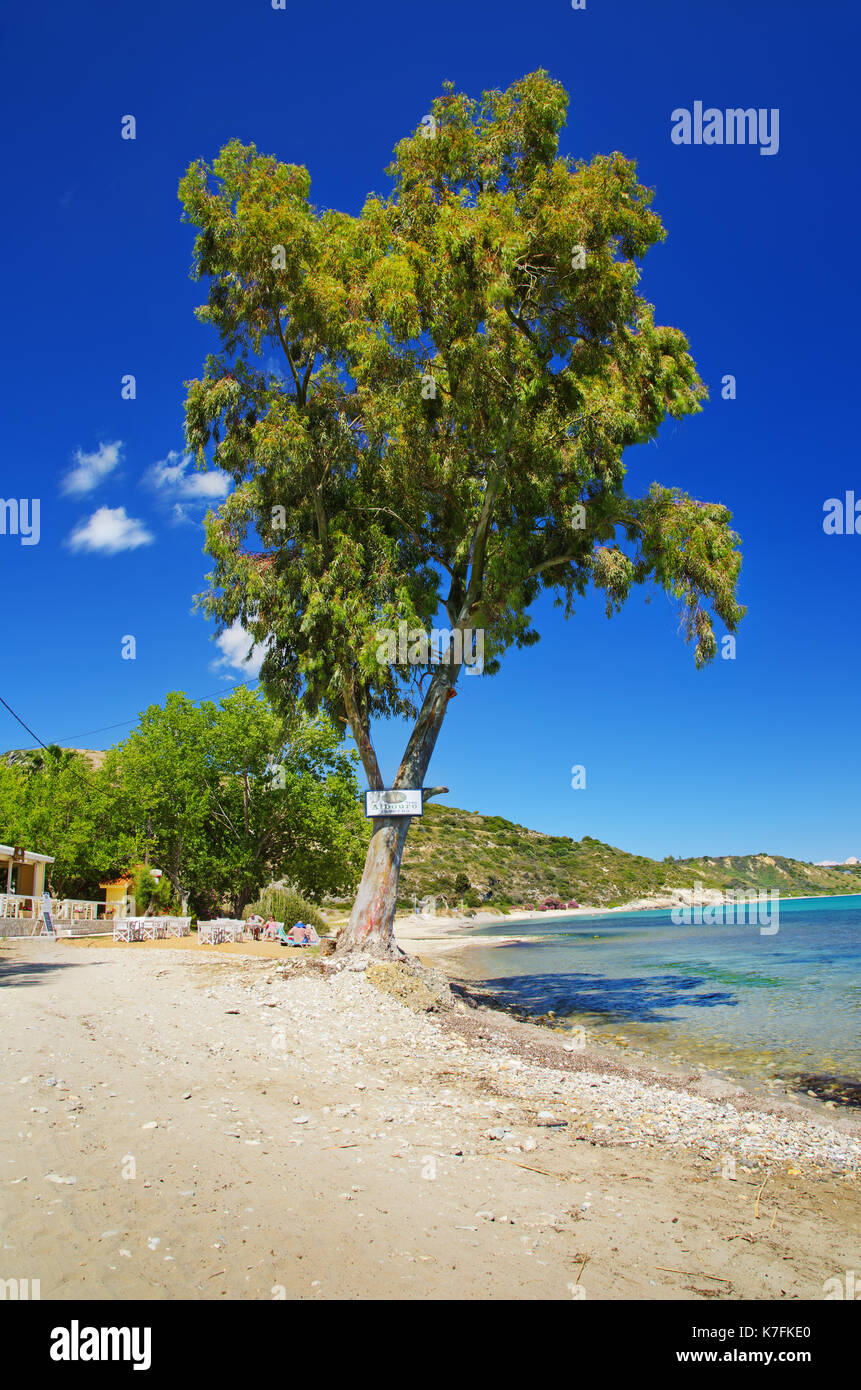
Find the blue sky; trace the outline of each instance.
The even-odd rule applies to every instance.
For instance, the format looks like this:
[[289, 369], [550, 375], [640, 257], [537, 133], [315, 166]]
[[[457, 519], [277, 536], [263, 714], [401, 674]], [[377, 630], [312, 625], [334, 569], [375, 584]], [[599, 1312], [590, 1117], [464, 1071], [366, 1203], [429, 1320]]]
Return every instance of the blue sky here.
[[[437, 0], [431, 5], [328, 3], [273, 10], [268, 0], [194, 0], [120, 7], [97, 0], [82, 8], [50, 3], [3, 20], [3, 124], [14, 137], [6, 157], [4, 441], [0, 494], [41, 501], [39, 544], [0, 534], [0, 581], [8, 617], [0, 693], [44, 740], [101, 748], [127, 733], [139, 710], [175, 688], [202, 697], [244, 678], [236, 645], [213, 645], [211, 627], [190, 608], [207, 572], [200, 521], [219, 479], [201, 479], [183, 462], [183, 381], [198, 375], [213, 341], [192, 315], [205, 290], [188, 279], [193, 231], [181, 222], [175, 187], [188, 164], [235, 137], [310, 169], [314, 200], [356, 213], [369, 190], [386, 190], [385, 168], [396, 140], [416, 127], [445, 78], [474, 95], [542, 66], [567, 87], [572, 101], [562, 151], [581, 157], [617, 149], [636, 159], [670, 235], [646, 260], [643, 288], [662, 321], [684, 329], [712, 398], [705, 410], [629, 456], [631, 487], [645, 490], [654, 479], [729, 505], [743, 539], [742, 599], [748, 606], [735, 657], [697, 674], [670, 602], [637, 594], [610, 623], [593, 597], [567, 625], [548, 602], [537, 609], [540, 645], [509, 656], [498, 678], [462, 680], [430, 770], [451, 788], [450, 804], [501, 814], [544, 831], [597, 837], [647, 855], [769, 851], [816, 859], [860, 854], [857, 598], [861, 535], [825, 536], [823, 502], [861, 488], [857, 440], [858, 213], [856, 72], [860, 28], [854, 4], [735, 0], [716, 6], [677, 0], [591, 0], [578, 12], [567, 1]], [[754, 146], [674, 145], [670, 113], [701, 99], [706, 106], [780, 109], [780, 151], [769, 157]], [[405, 732], [392, 725], [376, 731], [384, 771], [394, 774]], [[32, 742], [0, 706], [0, 748]], [[137, 140], [120, 140], [122, 116], [136, 117]], [[721, 377], [737, 377], [737, 399], [721, 400]], [[123, 374], [136, 375], [136, 400], [121, 400]], [[586, 789], [570, 788], [573, 764], [586, 766]], [[135, 636], [136, 660], [121, 659], [123, 636]]]

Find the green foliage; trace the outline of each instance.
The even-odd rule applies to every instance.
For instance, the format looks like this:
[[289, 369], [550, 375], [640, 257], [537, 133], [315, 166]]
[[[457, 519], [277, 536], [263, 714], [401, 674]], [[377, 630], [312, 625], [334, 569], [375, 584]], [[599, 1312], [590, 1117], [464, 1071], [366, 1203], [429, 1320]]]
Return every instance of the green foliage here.
[[138, 857], [134, 830], [124, 817], [119, 798], [109, 779], [76, 750], [54, 748], [11, 753], [0, 761], [0, 838], [55, 857], [55, 864], [47, 866], [46, 885], [50, 892], [61, 897], [100, 898], [99, 881], [116, 876]]
[[225, 902], [238, 913], [268, 881], [286, 876], [315, 897], [353, 885], [360, 874], [365, 832], [354, 769], [356, 754], [343, 751], [336, 732], [326, 717], [289, 719], [275, 714], [261, 693], [239, 688], [218, 703], [195, 704], [177, 691], [168, 696], [164, 706], [151, 706], [142, 714], [139, 728], [111, 753], [105, 768], [114, 776], [145, 835], [151, 861], [163, 869], [179, 896], [188, 895], [199, 917], [214, 915]]
[[151, 908], [154, 915], [162, 916], [180, 914], [181, 902], [176, 896], [168, 879], [163, 874], [159, 879], [145, 866], [141, 866], [133, 876], [132, 894], [135, 900], [135, 909], [140, 914]]
[[[590, 583], [605, 593], [609, 614], [622, 606], [634, 584], [658, 583], [679, 601], [698, 665], [715, 656], [714, 618], [733, 631], [743, 613], [735, 596], [740, 560], [727, 509], [655, 484], [643, 497], [627, 492], [624, 450], [655, 438], [663, 422], [697, 412], [706, 393], [681, 331], [655, 323], [652, 306], [638, 293], [641, 260], [665, 235], [633, 162], [616, 153], [574, 162], [557, 154], [568, 96], [545, 72], [537, 72], [474, 101], [447, 85], [432, 105], [435, 139], [414, 133], [397, 144], [388, 195], [371, 195], [357, 216], [313, 207], [308, 172], [232, 140], [213, 161], [191, 164], [179, 188], [185, 218], [197, 228], [193, 275], [208, 282], [208, 300], [197, 313], [220, 337], [221, 351], [188, 386], [185, 432], [201, 467], [222, 467], [237, 486], [207, 523], [207, 548], [215, 564], [202, 605], [224, 627], [239, 619], [255, 640], [268, 645], [261, 675], [281, 707], [297, 698], [350, 724], [370, 778], [377, 767], [369, 733], [372, 716], [414, 715], [426, 668], [378, 661], [379, 632], [400, 622], [429, 631], [443, 613], [450, 625], [485, 629], [485, 674], [494, 674], [506, 649], [538, 641], [529, 611], [543, 589], [552, 589], [568, 615]], [[575, 265], [574, 248], [585, 248], [585, 264]]]
[[163, 706], [150, 705], [129, 737], [107, 753], [97, 769], [74, 750], [41, 750], [38, 756], [0, 761], [0, 836], [57, 858], [48, 875], [49, 890], [63, 896], [100, 898], [99, 881], [117, 876], [146, 857], [164, 873], [160, 886], [142, 882], [138, 905], [154, 900], [163, 911], [187, 898], [194, 914], [207, 918], [228, 907], [235, 915], [270, 881], [286, 878], [312, 897], [355, 887], [368, 839], [355, 776], [356, 753], [345, 750], [338, 733], [327, 718], [276, 715], [262, 695], [239, 688], [219, 702], [197, 705], [177, 691], [168, 695]]
[[313, 925], [320, 935], [328, 933], [328, 925], [317, 907], [295, 889], [270, 887], [265, 889], [256, 902], [243, 909], [243, 919], [253, 915], [257, 915], [283, 922], [287, 931], [298, 921]]
[[454, 891], [459, 894], [466, 893], [470, 888], [470, 882], [468, 876], [460, 871], [456, 876], [454, 883]]

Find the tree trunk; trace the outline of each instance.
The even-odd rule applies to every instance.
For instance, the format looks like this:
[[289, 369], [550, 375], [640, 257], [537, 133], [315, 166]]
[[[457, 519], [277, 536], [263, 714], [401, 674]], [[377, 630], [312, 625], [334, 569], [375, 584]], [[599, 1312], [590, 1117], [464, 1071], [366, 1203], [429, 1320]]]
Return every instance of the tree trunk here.
[[[363, 952], [395, 960], [403, 955], [392, 935], [401, 862], [411, 817], [382, 817], [375, 819], [362, 877], [349, 922], [338, 936], [337, 953]], [[456, 693], [454, 688], [462, 666], [441, 664], [434, 674], [393, 784], [394, 789], [421, 787], [436, 743], [449, 701]]]
[[349, 924], [338, 937], [338, 950], [362, 951], [388, 958], [396, 957], [401, 954], [393, 939], [392, 926], [395, 913], [401, 861], [410, 823], [410, 817], [374, 818], [372, 835], [366, 858], [363, 875], [353, 907]]

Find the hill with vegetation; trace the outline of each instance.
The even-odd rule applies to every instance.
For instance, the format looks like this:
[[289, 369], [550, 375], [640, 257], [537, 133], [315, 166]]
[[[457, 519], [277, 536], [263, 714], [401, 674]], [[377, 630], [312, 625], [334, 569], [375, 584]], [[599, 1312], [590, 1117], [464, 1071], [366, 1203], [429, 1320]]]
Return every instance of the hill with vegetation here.
[[701, 883], [705, 889], [751, 892], [777, 889], [783, 897], [861, 893], [861, 866], [829, 868], [766, 853], [748, 855], [656, 860], [630, 853], [587, 836], [578, 841], [568, 837], [543, 834], [494, 815], [486, 815], [430, 804], [421, 819], [414, 820], [407, 841], [399, 889], [399, 905], [411, 908], [414, 897], [434, 896], [449, 905], [482, 906], [505, 909], [533, 906], [548, 897], [578, 901], [581, 905], [609, 907]]
[[[27, 770], [40, 770], [44, 765], [44, 751], [40, 748], [30, 748], [8, 750], [0, 755], [0, 760], [10, 766], [19, 766]], [[104, 764], [107, 754], [104, 750], [81, 749], [51, 745], [52, 749], [58, 753], [78, 754], [86, 760], [93, 769], [98, 769]]]
[[[439, 906], [508, 910], [534, 906], [550, 896], [566, 902], [575, 899], [583, 906], [612, 907], [651, 896], [668, 895], [676, 888], [692, 889], [698, 881], [704, 888], [741, 893], [778, 889], [783, 897], [861, 893], [861, 866], [826, 867], [769, 854], [655, 860], [630, 853], [587, 836], [579, 840], [541, 833], [495, 815], [485, 815], [428, 803], [424, 816], [413, 821], [407, 841], [399, 886], [399, 907], [411, 909], [414, 900], [434, 896]], [[43, 751], [30, 749], [0, 753], [1, 762], [38, 769], [43, 764]], [[96, 771], [107, 756], [102, 750], [62, 750], [81, 754]]]

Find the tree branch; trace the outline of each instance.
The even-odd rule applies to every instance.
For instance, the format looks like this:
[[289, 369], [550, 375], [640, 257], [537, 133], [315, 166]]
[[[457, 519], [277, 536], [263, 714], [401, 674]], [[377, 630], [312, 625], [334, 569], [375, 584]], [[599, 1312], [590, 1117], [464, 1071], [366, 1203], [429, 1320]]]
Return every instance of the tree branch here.
[[298, 398], [304, 405], [304, 395], [301, 384], [280, 324], [280, 316], [276, 308], [274, 312], [275, 325], [277, 334], [292, 374]]
[[358, 509], [376, 513], [380, 512], [390, 515], [402, 525], [411, 535], [425, 555], [430, 559], [439, 564], [453, 577], [453, 571], [441, 557], [437, 555], [425, 545], [416, 531], [396, 513], [388, 507], [366, 506], [359, 505]]
[[348, 721], [356, 743], [371, 790], [384, 790], [384, 783], [368, 729], [363, 722], [352, 689], [345, 683], [343, 690], [343, 699]]
[[303, 401], [307, 399], [307, 390], [317, 353], [317, 344], [315, 340], [311, 349], [305, 373], [302, 382], [302, 393]]
[[470, 574], [466, 595], [465, 606], [468, 614], [477, 602], [483, 581], [487, 542], [491, 523], [493, 506], [501, 481], [498, 473], [489, 478], [485, 487], [482, 507], [472, 540]]
[[545, 570], [560, 564], [564, 564], [571, 561], [576, 557], [572, 554], [565, 555], [556, 557], [546, 562], [527, 571], [525, 578], [535, 577]]
[[443, 794], [447, 794], [449, 790], [446, 786], [437, 786], [430, 788], [423, 788], [422, 793], [423, 803], [433, 797]]

